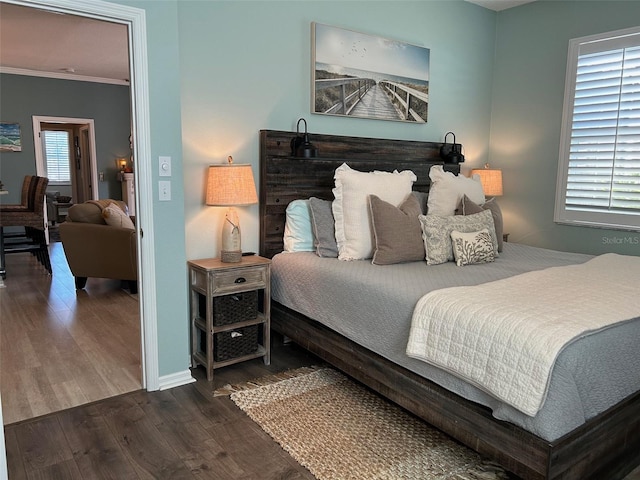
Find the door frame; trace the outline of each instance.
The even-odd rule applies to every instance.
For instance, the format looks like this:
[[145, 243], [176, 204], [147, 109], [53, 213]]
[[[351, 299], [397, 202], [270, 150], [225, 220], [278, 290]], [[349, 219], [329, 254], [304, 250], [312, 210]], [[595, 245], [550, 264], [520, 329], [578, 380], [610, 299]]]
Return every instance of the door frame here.
[[[97, 157], [95, 154], [95, 134], [92, 125], [86, 124], [80, 126], [78, 130], [78, 149], [81, 155], [81, 169], [92, 172], [91, 181], [87, 184], [84, 180], [82, 183], [82, 191], [77, 191], [73, 194], [80, 198], [87, 199], [94, 197], [95, 193], [99, 188], [96, 179], [98, 172], [96, 167], [94, 167], [97, 161]], [[93, 173], [95, 171], [95, 177]]]
[[92, 195], [92, 200], [98, 200], [98, 178], [95, 142], [95, 129], [94, 120], [90, 119], [63, 117], [41, 116], [34, 115], [32, 118], [33, 124], [34, 140], [36, 163], [36, 174], [42, 176], [46, 173], [44, 154], [42, 146], [41, 127], [42, 123], [72, 124], [84, 127], [88, 127], [90, 158], [89, 170], [91, 175]]

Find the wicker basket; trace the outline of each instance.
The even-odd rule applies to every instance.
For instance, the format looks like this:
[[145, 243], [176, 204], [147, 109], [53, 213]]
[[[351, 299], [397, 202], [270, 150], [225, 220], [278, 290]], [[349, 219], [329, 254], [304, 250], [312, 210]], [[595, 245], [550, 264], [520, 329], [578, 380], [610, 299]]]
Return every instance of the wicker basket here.
[[216, 326], [225, 325], [255, 319], [257, 315], [258, 294], [256, 290], [246, 292], [221, 296], [213, 298], [213, 324]]
[[246, 327], [235, 330], [222, 332], [214, 334], [214, 361], [222, 361], [242, 356], [251, 354], [257, 351], [258, 347], [258, 336], [259, 324]]

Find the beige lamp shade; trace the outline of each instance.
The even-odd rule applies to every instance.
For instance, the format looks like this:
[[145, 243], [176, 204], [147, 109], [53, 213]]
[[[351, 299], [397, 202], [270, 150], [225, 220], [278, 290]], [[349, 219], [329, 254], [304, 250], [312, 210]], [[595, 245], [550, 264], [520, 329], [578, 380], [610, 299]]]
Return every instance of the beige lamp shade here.
[[220, 258], [222, 262], [231, 263], [241, 262], [242, 257], [240, 224], [237, 213], [233, 207], [253, 204], [257, 203], [257, 195], [251, 166], [247, 164], [232, 164], [233, 159], [229, 155], [228, 164], [214, 165], [209, 166], [207, 179], [206, 204], [212, 206], [225, 206], [229, 207], [226, 213], [222, 229]]
[[483, 190], [485, 195], [490, 197], [503, 196], [502, 170], [498, 169], [491, 169], [487, 163], [483, 169], [473, 169], [471, 173], [479, 175]]
[[213, 165], [209, 166], [207, 181], [206, 204], [212, 206], [238, 206], [255, 204], [258, 200], [251, 165], [245, 164], [239, 164], [227, 163], [229, 164]]

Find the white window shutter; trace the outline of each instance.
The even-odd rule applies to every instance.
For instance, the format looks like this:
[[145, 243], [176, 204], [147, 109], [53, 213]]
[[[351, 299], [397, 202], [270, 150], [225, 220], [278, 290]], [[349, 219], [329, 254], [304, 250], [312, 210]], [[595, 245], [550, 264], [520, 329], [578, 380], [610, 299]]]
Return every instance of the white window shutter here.
[[640, 31], [631, 34], [613, 35], [609, 38], [572, 40], [570, 47], [567, 83], [562, 145], [560, 155], [558, 192], [556, 202], [556, 221], [604, 227], [640, 229]]
[[48, 130], [42, 132], [43, 137], [45, 160], [47, 175], [51, 184], [62, 183], [71, 183], [70, 160], [70, 134], [66, 131], [56, 131]]

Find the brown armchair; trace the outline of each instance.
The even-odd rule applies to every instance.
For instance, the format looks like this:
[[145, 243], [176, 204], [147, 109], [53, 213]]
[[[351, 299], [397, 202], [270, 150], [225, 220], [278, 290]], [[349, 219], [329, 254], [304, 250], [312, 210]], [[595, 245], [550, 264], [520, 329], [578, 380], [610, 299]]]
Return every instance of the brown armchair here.
[[127, 281], [131, 293], [137, 293], [137, 246], [136, 233], [133, 229], [107, 225], [102, 215], [102, 211], [110, 203], [114, 203], [126, 212], [127, 208], [124, 202], [112, 200], [87, 201], [69, 208], [66, 221], [60, 224], [59, 231], [66, 257], [71, 271], [75, 278], [76, 289], [84, 289], [88, 277], [117, 279]]

